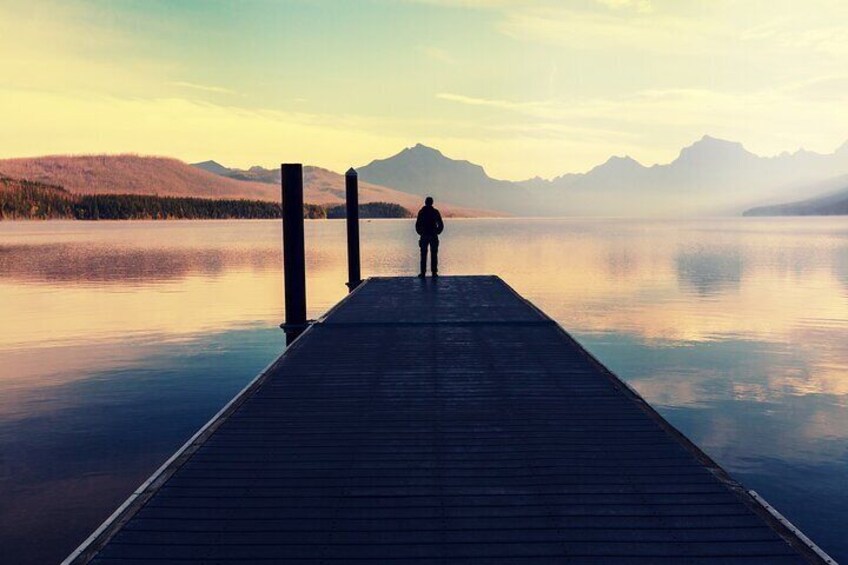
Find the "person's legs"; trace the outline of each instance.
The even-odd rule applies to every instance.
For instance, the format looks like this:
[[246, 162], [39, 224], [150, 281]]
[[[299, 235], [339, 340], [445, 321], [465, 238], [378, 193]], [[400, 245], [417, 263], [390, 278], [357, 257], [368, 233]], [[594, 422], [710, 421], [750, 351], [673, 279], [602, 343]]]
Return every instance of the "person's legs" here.
[[438, 238], [433, 238], [430, 243], [431, 249], [431, 271], [434, 276], [438, 274], [438, 254], [439, 242]]
[[427, 252], [427, 241], [422, 237], [419, 242], [420, 250], [420, 275], [424, 276], [426, 272]]

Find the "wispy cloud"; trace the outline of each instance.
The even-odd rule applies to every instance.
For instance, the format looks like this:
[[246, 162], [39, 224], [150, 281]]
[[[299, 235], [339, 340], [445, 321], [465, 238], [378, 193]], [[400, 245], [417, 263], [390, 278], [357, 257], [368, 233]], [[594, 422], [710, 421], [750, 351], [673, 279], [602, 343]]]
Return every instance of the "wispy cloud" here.
[[513, 12], [549, 8], [591, 9], [593, 5], [615, 10], [629, 10], [644, 13], [648, 13], [654, 11], [654, 6], [651, 0], [592, 0], [588, 3], [582, 0], [536, 0], [528, 2], [527, 0], [396, 0], [403, 3], [413, 3], [426, 4], [451, 8], [468, 8], [506, 11]]
[[[535, 0], [531, 1], [523, 0], [397, 0], [404, 3], [417, 3], [448, 7], [463, 8], [496, 9], [528, 9], [544, 7], [566, 7], [570, 6], [575, 7], [585, 6], [587, 2], [580, 0]], [[644, 12], [653, 11], [653, 5], [651, 0], [591, 0], [592, 3], [613, 9], [629, 9]]]
[[741, 39], [749, 43], [762, 42], [771, 42], [773, 45], [796, 51], [817, 53], [829, 55], [842, 56], [848, 55], [848, 29], [843, 25], [824, 25], [816, 27], [798, 28], [797, 23], [790, 18], [778, 18], [745, 30], [741, 35]]
[[[0, 120], [17, 135], [0, 137], [0, 155], [11, 157], [43, 154], [128, 152], [175, 156], [189, 161], [206, 159], [211, 155], [224, 155], [227, 161], [243, 165], [278, 162], [282, 159], [298, 160], [342, 170], [354, 163], [365, 162], [380, 154], [389, 154], [409, 140], [394, 134], [399, 127], [365, 117], [254, 109], [231, 105], [216, 104], [183, 98], [132, 98], [10, 89], [0, 87]], [[30, 127], [45, 114], [48, 108], [53, 135], [46, 140], [42, 129]]]
[[[751, 140], [750, 148], [762, 154], [773, 154], [799, 145], [799, 139], [830, 139], [829, 143], [818, 145], [817, 150], [830, 151], [833, 143], [845, 138], [844, 124], [827, 118], [838, 114], [843, 100], [832, 98], [812, 99], [799, 84], [797, 88], [767, 89], [744, 93], [698, 88], [669, 88], [645, 89], [616, 96], [598, 97], [578, 97], [530, 102], [484, 98], [444, 92], [436, 95], [437, 99], [488, 110], [486, 132], [491, 135], [511, 133], [525, 138], [566, 139], [601, 145], [605, 139], [610, 148], [605, 153], [628, 152], [646, 163], [667, 161], [675, 156], [677, 149], [705, 133], [731, 139]], [[832, 77], [837, 86], [840, 77]]]
[[399, 2], [409, 4], [414, 3], [457, 8], [469, 8], [484, 9], [501, 8], [516, 4], [519, 0], [398, 0]]
[[[160, 2], [118, 2], [109, 10], [94, 9], [98, 0], [0, 0], [0, 121], [11, 134], [0, 137], [0, 156], [69, 151], [133, 151], [163, 153], [199, 160], [213, 154], [233, 162], [275, 162], [282, 154], [339, 169], [421, 140], [482, 164], [504, 178], [582, 170], [615, 153], [629, 153], [643, 162], [669, 161], [681, 146], [706, 133], [742, 141], [761, 155], [802, 146], [826, 152], [844, 141], [848, 127], [848, 27], [848, 2], [838, 0], [682, 2], [678, 0], [378, 0], [354, 3], [345, 0], [297, 1], [297, 11], [284, 2], [186, 2], [163, 20]], [[325, 15], [328, 5], [370, 40], [353, 45], [340, 39]], [[287, 53], [286, 68], [304, 79], [292, 83], [275, 66], [278, 53]], [[284, 33], [274, 33], [270, 20], [287, 26]]]
[[517, 102], [506, 100], [491, 99], [467, 96], [458, 94], [448, 93], [438, 93], [434, 96], [438, 99], [474, 106], [482, 106], [517, 111], [525, 112], [542, 109], [550, 105], [545, 102]]
[[170, 83], [176, 86], [210, 93], [229, 94], [236, 94], [235, 91], [224, 87], [212, 85], [206, 85], [182, 81], [177, 81]]
[[695, 53], [716, 53], [732, 49], [727, 36], [728, 30], [714, 25], [708, 21], [696, 22], [680, 16], [639, 10], [576, 10], [558, 7], [544, 7], [503, 12], [502, 19], [496, 24], [499, 32], [516, 39], [587, 51], [616, 51], [627, 50], [661, 56]]
[[422, 45], [417, 48], [424, 56], [434, 61], [441, 63], [452, 65], [458, 64], [457, 60], [451, 52], [445, 49], [436, 46], [428, 45]]
[[631, 9], [643, 13], [648, 13], [654, 11], [654, 6], [650, 0], [594, 0], [598, 3], [613, 9]]

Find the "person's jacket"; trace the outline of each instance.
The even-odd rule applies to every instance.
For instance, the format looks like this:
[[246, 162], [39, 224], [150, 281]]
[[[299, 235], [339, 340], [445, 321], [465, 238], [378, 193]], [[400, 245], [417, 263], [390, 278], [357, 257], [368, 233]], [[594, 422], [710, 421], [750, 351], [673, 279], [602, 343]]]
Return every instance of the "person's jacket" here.
[[419, 211], [416, 222], [416, 232], [423, 237], [431, 237], [439, 235], [443, 231], [444, 227], [442, 218], [438, 210], [432, 206], [424, 206]]

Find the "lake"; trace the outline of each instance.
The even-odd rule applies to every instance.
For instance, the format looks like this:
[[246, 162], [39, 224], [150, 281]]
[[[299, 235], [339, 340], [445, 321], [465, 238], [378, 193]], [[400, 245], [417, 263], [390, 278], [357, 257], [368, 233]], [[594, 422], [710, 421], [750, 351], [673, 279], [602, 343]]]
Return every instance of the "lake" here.
[[[848, 560], [848, 226], [846, 218], [736, 218], [715, 220], [657, 221], [578, 219], [534, 219], [448, 220], [440, 251], [441, 274], [497, 274], [550, 315], [743, 484], [761, 494], [837, 560]], [[177, 448], [284, 349], [280, 232], [278, 221], [58, 222], [0, 222], [0, 562], [28, 564], [57, 562], [66, 556]], [[309, 316], [318, 317], [346, 294], [346, 255], [344, 221], [306, 221]], [[362, 221], [363, 275], [411, 275], [417, 273], [417, 247], [411, 220]]]

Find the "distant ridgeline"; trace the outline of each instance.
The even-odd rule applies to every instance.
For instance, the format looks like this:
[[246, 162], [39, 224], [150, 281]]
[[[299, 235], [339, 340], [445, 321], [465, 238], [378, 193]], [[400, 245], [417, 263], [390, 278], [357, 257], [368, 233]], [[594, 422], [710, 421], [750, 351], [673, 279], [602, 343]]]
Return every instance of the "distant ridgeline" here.
[[811, 216], [834, 215], [848, 215], [848, 187], [822, 196], [799, 201], [776, 205], [752, 208], [744, 212], [743, 216]]
[[[105, 194], [72, 194], [60, 186], [0, 176], [0, 220], [27, 219], [127, 220], [158, 219], [273, 219], [281, 217], [281, 207], [278, 203], [243, 199], [211, 199], [188, 197], [164, 197], [149, 195]], [[380, 202], [361, 204], [359, 214], [364, 218], [407, 218], [412, 216], [410, 211], [396, 204]], [[343, 205], [326, 206], [311, 204], [304, 204], [304, 217], [312, 219], [335, 218], [345, 218], [345, 210]]]

